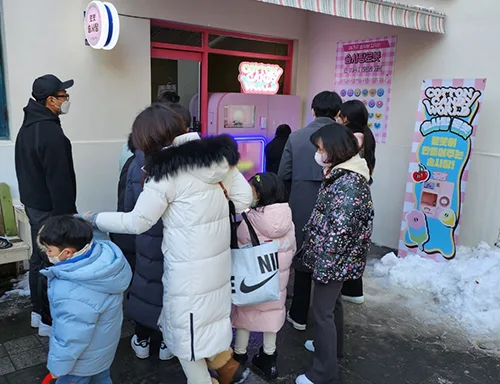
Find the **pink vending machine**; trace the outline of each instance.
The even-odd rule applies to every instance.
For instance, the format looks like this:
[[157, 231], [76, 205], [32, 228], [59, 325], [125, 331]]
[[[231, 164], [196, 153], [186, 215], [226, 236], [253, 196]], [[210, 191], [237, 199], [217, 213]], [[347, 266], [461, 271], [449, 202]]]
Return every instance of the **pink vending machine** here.
[[238, 144], [241, 157], [238, 167], [247, 179], [260, 172], [264, 172], [265, 158], [264, 150], [266, 144], [274, 138], [277, 126], [281, 124], [288, 124], [293, 131], [300, 129], [300, 97], [290, 95], [264, 95], [237, 93], [215, 93], [209, 95], [208, 112], [208, 126], [207, 131], [209, 135], [222, 134], [228, 134], [234, 137]]

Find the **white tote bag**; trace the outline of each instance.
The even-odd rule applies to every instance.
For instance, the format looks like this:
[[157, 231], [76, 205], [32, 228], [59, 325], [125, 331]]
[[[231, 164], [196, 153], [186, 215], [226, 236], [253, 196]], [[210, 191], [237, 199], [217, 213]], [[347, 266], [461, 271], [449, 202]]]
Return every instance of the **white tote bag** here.
[[236, 222], [236, 214], [233, 202], [229, 199], [226, 191], [223, 185], [221, 185], [229, 201], [231, 228], [232, 268], [231, 287], [232, 285], [232, 303], [237, 306], [246, 306], [276, 301], [280, 300], [280, 280], [278, 250], [278, 243], [273, 241], [260, 243], [259, 239], [246, 214], [242, 213], [242, 218], [247, 224], [252, 243], [239, 247], [236, 232], [237, 227]]

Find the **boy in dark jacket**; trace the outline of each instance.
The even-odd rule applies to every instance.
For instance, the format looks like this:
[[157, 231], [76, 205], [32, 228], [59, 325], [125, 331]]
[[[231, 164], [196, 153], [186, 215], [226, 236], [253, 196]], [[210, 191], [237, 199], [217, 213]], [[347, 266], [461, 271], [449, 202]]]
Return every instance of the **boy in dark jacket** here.
[[[130, 134], [129, 136], [127, 144], [130, 151], [133, 155], [126, 161], [121, 171], [118, 186], [118, 193], [117, 212], [127, 212], [125, 209], [125, 193], [127, 188], [128, 180], [127, 178], [129, 169], [135, 158], [135, 151]], [[135, 236], [126, 234], [110, 234], [110, 238], [121, 250], [124, 254], [133, 272], [134, 272], [136, 259]]]
[[[163, 224], [160, 219], [151, 229], [140, 235], [135, 236], [136, 267], [131, 286], [125, 304], [126, 316], [136, 322], [135, 333], [131, 341], [131, 346], [138, 358], [143, 359], [150, 357], [150, 340], [152, 333], [159, 330], [157, 324], [163, 305], [163, 286], [162, 282], [164, 259], [161, 245], [163, 240]], [[145, 177], [143, 169], [145, 158], [143, 151], [136, 150], [134, 154], [134, 158], [128, 171], [124, 200], [124, 212], [132, 211], [143, 188]], [[179, 104], [171, 103], [165, 103], [165, 105], [180, 116], [187, 128], [191, 120], [191, 115], [189, 111]], [[162, 340], [159, 354], [160, 360], [168, 360], [174, 357]]]

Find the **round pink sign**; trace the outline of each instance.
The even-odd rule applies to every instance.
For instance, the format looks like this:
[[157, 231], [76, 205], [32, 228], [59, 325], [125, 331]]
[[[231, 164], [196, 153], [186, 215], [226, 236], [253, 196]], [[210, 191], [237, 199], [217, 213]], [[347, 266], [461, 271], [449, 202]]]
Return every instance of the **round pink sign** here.
[[85, 27], [87, 40], [90, 46], [94, 46], [98, 44], [101, 38], [102, 30], [102, 16], [99, 8], [96, 3], [91, 3], [87, 9], [85, 20]]

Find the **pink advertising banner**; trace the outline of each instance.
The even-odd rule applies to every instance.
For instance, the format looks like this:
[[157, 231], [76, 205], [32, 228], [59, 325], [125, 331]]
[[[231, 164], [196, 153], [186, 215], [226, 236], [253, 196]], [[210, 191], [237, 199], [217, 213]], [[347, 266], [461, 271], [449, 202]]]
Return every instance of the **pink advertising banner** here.
[[361, 100], [367, 107], [369, 114], [369, 121], [368, 125], [372, 130], [376, 139], [377, 143], [386, 143], [387, 129], [393, 71], [396, 48], [396, 37], [383, 37], [374, 39], [338, 42], [336, 56], [335, 83], [335, 91], [339, 93], [344, 101], [355, 99]]
[[451, 260], [455, 257], [460, 229], [460, 221], [468, 178], [470, 155], [473, 149], [486, 82], [486, 79], [459, 79], [441, 80], [425, 80], [422, 85], [411, 152], [400, 237], [398, 256], [404, 257], [411, 253], [439, 261]]

